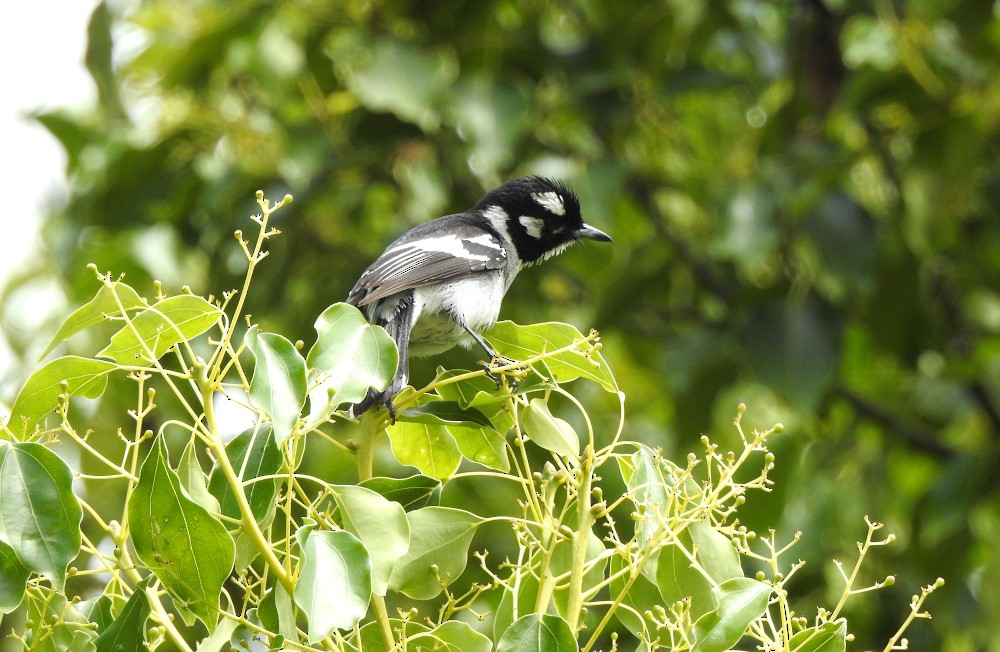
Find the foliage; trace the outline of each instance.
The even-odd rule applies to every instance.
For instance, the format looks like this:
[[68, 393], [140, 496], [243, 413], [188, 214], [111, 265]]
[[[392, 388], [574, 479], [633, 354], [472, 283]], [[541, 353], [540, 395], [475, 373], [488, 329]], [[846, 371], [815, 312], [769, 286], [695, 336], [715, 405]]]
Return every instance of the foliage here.
[[[197, 2], [102, 3], [92, 17], [86, 61], [100, 95], [92, 111], [46, 110], [35, 116], [66, 149], [71, 193], [44, 227], [50, 253], [6, 290], [0, 320], [22, 366], [0, 381], [0, 397], [9, 405], [63, 315], [57, 300], [46, 322], [42, 297], [65, 295], [73, 307], [94, 297], [91, 277], [77, 273], [87, 262], [125, 273], [135, 288], [189, 284], [195, 295], [237, 285], [244, 259], [228, 243], [249, 187], [298, 198], [276, 218], [290, 235], [276, 242], [246, 305], [265, 333], [308, 334], [317, 315], [340, 298], [386, 243], [415, 222], [471, 205], [485, 189], [520, 172], [558, 175], [579, 191], [588, 220], [615, 236], [615, 245], [600, 252], [568, 251], [556, 264], [525, 272], [512, 287], [502, 314], [520, 324], [557, 320], [600, 327], [618, 382], [629, 391], [628, 436], [674, 458], [698, 446], [697, 433], [722, 431], [738, 401], [749, 402], [763, 424], [782, 419], [795, 434], [772, 443], [782, 460], [771, 500], [746, 504], [741, 519], [757, 530], [804, 531], [799, 554], [813, 560], [843, 555], [863, 514], [879, 514], [900, 538], [891, 559], [872, 561], [876, 577], [897, 569], [908, 593], [918, 593], [921, 578], [945, 575], [944, 610], [911, 646], [921, 650], [998, 649], [992, 615], [1000, 611], [1000, 473], [1000, 351], [996, 345], [1000, 324], [1000, 160], [1000, 18], [991, 2], [856, 0], [700, 0], [540, 2], [536, 0]], [[874, 594], [847, 613], [860, 641], [877, 641], [907, 614], [895, 601]], [[112, 434], [133, 389], [111, 373], [93, 427]], [[452, 439], [436, 458], [444, 474], [469, 447], [496, 459], [495, 446], [466, 441], [460, 427], [448, 426]], [[824, 573], [814, 564], [800, 570], [797, 597], [823, 604]], [[339, 456], [305, 458], [313, 476], [354, 480]], [[510, 493], [462, 487], [468, 504], [499, 512]], [[59, 350], [89, 358], [92, 329], [86, 329]], [[573, 390], [588, 406], [602, 390], [588, 382]], [[423, 384], [436, 376], [435, 366], [417, 364], [412, 376]], [[461, 351], [432, 361], [450, 367], [469, 364]], [[426, 432], [433, 424], [406, 422], [398, 428]], [[95, 376], [83, 392], [98, 393], [104, 380]], [[614, 429], [599, 410], [597, 430]]]
[[[397, 422], [384, 409], [363, 415], [352, 439], [350, 405], [364, 396], [367, 381], [384, 388], [395, 373], [395, 343], [348, 304], [334, 304], [317, 318], [318, 339], [308, 355], [279, 334], [261, 332], [243, 311], [258, 265], [266, 256], [273, 214], [292, 197], [273, 206], [260, 194], [259, 234], [250, 242], [237, 235], [249, 266], [241, 289], [206, 299], [185, 293], [148, 300], [118, 276], [97, 272], [101, 286], [92, 302], [74, 312], [55, 337], [100, 323], [88, 316], [99, 306], [112, 331], [95, 358], [64, 356], [44, 366], [26, 381], [0, 439], [0, 613], [22, 607], [26, 625], [11, 635], [33, 650], [240, 649], [417, 650], [561, 652], [622, 649], [724, 652], [746, 639], [771, 650], [837, 652], [851, 639], [842, 611], [850, 597], [891, 584], [894, 578], [859, 588], [859, 569], [871, 547], [891, 542], [872, 538], [881, 525], [871, 524], [836, 606], [808, 619], [793, 605], [786, 587], [804, 563], [786, 561], [797, 538], [781, 547], [773, 530], [762, 541], [737, 518], [751, 492], [770, 492], [775, 459], [767, 444], [781, 426], [745, 434], [739, 406], [736, 447], [726, 451], [703, 436], [703, 452], [679, 465], [624, 435], [624, 401], [595, 330], [585, 336], [566, 324], [501, 325], [489, 335], [501, 354], [521, 360], [475, 371], [441, 370], [431, 383], [396, 399]], [[97, 397], [117, 378], [131, 385], [136, 402], [114, 436], [90, 429], [80, 400]], [[513, 486], [503, 513], [491, 515], [468, 504], [448, 505], [441, 497], [467, 482]], [[620, 416], [616, 430], [603, 433], [567, 385], [586, 380], [614, 399]], [[336, 484], [306, 472], [305, 459], [317, 454], [355, 459], [359, 483]], [[219, 400], [242, 401], [254, 417], [250, 427], [227, 443], [215, 408]], [[373, 479], [374, 454], [385, 431], [396, 459], [420, 473]], [[891, 651], [913, 619], [928, 617], [921, 603], [940, 581], [913, 598], [910, 615], [884, 648]], [[85, 483], [74, 492], [71, 468], [55, 451], [68, 459], [91, 460], [102, 472], [75, 474]], [[508, 528], [507, 543], [476, 536], [492, 522]], [[482, 579], [471, 578], [467, 567], [473, 543]]]

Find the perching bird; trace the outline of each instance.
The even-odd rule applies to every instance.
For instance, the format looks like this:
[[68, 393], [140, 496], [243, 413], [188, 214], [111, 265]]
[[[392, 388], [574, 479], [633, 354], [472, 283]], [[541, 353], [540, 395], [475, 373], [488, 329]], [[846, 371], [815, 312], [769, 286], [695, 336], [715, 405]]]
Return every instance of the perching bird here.
[[383, 392], [369, 388], [367, 396], [353, 408], [354, 415], [359, 415], [377, 403], [384, 403], [394, 419], [393, 398], [408, 382], [408, 356], [422, 357], [439, 353], [459, 344], [467, 348], [476, 341], [493, 361], [499, 356], [480, 334], [496, 323], [504, 295], [520, 270], [556, 255], [580, 239], [611, 242], [610, 236], [583, 222], [578, 197], [561, 182], [532, 175], [512, 180], [487, 193], [473, 208], [457, 214], [444, 216], [417, 226], [400, 236], [366, 269], [348, 295], [347, 302], [362, 309], [369, 322], [383, 327], [395, 341], [400, 356], [396, 375]]

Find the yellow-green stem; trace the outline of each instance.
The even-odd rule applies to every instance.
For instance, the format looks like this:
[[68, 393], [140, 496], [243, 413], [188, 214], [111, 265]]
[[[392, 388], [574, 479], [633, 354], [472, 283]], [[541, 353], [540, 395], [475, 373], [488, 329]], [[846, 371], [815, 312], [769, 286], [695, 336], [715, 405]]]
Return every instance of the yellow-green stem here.
[[567, 620], [575, 635], [579, 630], [584, 598], [583, 593], [583, 578], [588, 544], [594, 519], [591, 504], [593, 448], [588, 446], [581, 457], [579, 471], [579, 483], [577, 489], [578, 522], [573, 541], [573, 551], [569, 590], [569, 599], [567, 611]]
[[[375, 445], [381, 432], [381, 421], [369, 413], [361, 417], [361, 435], [355, 452], [358, 475], [358, 481], [362, 482], [371, 478], [373, 474], [373, 464]], [[395, 644], [387, 608], [384, 597], [380, 595], [372, 594], [372, 603], [374, 614], [387, 649], [391, 649]]]
[[291, 575], [284, 567], [275, 554], [268, 540], [260, 529], [247, 499], [242, 482], [236, 473], [229, 459], [223, 442], [218, 433], [214, 412], [212, 384], [204, 374], [204, 369], [203, 374], [199, 379], [199, 385], [202, 395], [206, 425], [212, 450], [215, 457], [226, 478], [235, 498], [240, 511], [242, 531], [251, 539], [269, 567], [289, 595], [294, 595], [295, 586]]

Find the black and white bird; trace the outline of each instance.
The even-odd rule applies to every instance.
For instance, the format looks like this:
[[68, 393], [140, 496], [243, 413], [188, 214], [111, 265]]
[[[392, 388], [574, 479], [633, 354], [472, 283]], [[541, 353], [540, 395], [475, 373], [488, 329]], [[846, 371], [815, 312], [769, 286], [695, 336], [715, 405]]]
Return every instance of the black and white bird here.
[[366, 269], [348, 295], [347, 302], [362, 310], [370, 322], [383, 327], [395, 341], [399, 354], [398, 372], [383, 392], [370, 388], [367, 396], [352, 410], [357, 416], [377, 403], [384, 403], [394, 418], [392, 399], [408, 382], [408, 357], [435, 355], [458, 344], [467, 348], [477, 342], [493, 361], [499, 356], [481, 335], [497, 321], [503, 297], [520, 270], [556, 255], [580, 239], [611, 242], [610, 236], [583, 222], [578, 196], [560, 182], [536, 176], [516, 178], [490, 191], [471, 209], [422, 223], [400, 236]]

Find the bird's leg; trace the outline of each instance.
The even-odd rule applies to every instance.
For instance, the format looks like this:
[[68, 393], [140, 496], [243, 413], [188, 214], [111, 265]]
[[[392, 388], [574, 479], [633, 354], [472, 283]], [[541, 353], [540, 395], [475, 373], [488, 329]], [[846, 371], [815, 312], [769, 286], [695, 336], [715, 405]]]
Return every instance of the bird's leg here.
[[412, 296], [409, 300], [403, 299], [398, 306], [398, 311], [389, 318], [378, 318], [373, 322], [385, 329], [395, 342], [398, 354], [397, 370], [393, 378], [384, 390], [378, 391], [373, 388], [369, 388], [365, 398], [353, 407], [352, 412], [354, 416], [358, 416], [368, 410], [374, 405], [381, 404], [385, 406], [388, 412], [392, 423], [396, 422], [396, 412], [393, 401], [395, 397], [406, 385], [408, 381], [408, 348], [413, 316]]
[[[517, 361], [501, 355], [480, 335], [476, 333], [463, 323], [462, 327], [480, 346], [490, 358], [490, 362], [483, 365], [483, 369], [488, 377], [495, 382], [498, 390], [502, 387], [501, 378], [492, 372], [493, 366], [506, 366], [518, 363]], [[517, 387], [516, 381], [511, 381], [515, 391]]]

